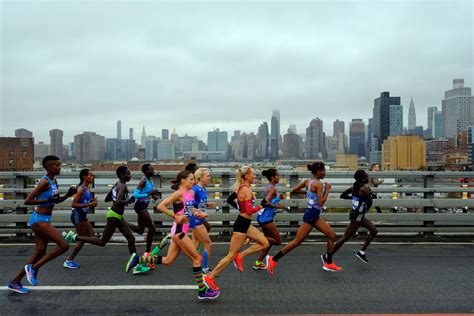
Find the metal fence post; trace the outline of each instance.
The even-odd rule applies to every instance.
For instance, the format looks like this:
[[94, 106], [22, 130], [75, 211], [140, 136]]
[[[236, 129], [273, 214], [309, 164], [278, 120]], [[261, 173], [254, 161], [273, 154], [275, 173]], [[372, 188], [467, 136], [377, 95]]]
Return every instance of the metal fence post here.
[[[424, 188], [434, 189], [435, 174], [429, 174], [424, 176]], [[424, 192], [424, 199], [434, 199], [434, 191]], [[434, 213], [434, 207], [432, 206], [425, 206], [424, 209], [424, 213]], [[434, 225], [434, 221], [424, 221], [423, 227], [433, 227]], [[424, 232], [423, 236], [427, 237], [431, 237], [435, 234], [432, 232]]]
[[[230, 174], [227, 172], [223, 172], [221, 175], [221, 182], [222, 192], [221, 196], [222, 200], [226, 201], [230, 194], [231, 189], [230, 188]], [[222, 207], [222, 214], [226, 214], [230, 213], [230, 209], [228, 205], [224, 204]], [[225, 228], [229, 228], [229, 232], [230, 230], [230, 221], [223, 221], [221, 225]]]
[[[294, 173], [290, 175], [290, 187], [292, 188], [296, 186], [299, 182], [299, 177], [297, 173]], [[297, 228], [298, 226], [298, 221], [290, 221], [290, 228]], [[298, 211], [298, 206], [291, 206], [290, 209], [290, 213], [297, 213]], [[293, 193], [291, 193], [290, 196], [291, 199], [295, 199], [297, 196], [297, 194]], [[292, 233], [290, 234], [294, 234], [296, 233]]]
[[[26, 189], [27, 187], [27, 180], [26, 176], [20, 175], [16, 175], [15, 178], [15, 187], [17, 190]], [[15, 210], [16, 215], [17, 214], [27, 214], [27, 207], [22, 206], [18, 206]], [[15, 199], [18, 200], [24, 200], [28, 194], [24, 193], [16, 192], [15, 195]], [[27, 221], [25, 222], [16, 222], [15, 228], [27, 228]], [[25, 233], [16, 233], [17, 238], [18, 237], [25, 237], [28, 235]]]
[[[153, 177], [152, 175], [153, 182], [155, 187], [157, 187], [159, 192], [158, 195], [158, 201], [160, 201], [163, 199], [162, 188], [163, 180], [162, 176], [158, 171]], [[154, 224], [157, 229], [157, 230], [161, 231], [159, 233], [160, 236], [164, 234], [161, 232], [163, 227], [163, 222], [161, 221], [155, 221]], [[155, 211], [154, 206], [152, 212], [153, 213], [160, 213]]]

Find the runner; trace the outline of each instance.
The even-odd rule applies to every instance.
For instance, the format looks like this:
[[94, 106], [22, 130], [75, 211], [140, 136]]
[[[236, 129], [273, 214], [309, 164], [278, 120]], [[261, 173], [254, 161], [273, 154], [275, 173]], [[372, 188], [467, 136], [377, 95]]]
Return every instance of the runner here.
[[[321, 213], [321, 209], [327, 200], [331, 187], [331, 185], [327, 182], [323, 184], [320, 180], [324, 179], [326, 173], [324, 162], [315, 162], [307, 167], [311, 172], [313, 177], [306, 179], [296, 186], [292, 191], [294, 193], [306, 193], [308, 202], [308, 206], [303, 218], [304, 223], [299, 227], [294, 240], [289, 243], [278, 252], [274, 257], [270, 256], [266, 256], [267, 271], [272, 275], [279, 259], [280, 259], [295, 248], [299, 247], [314, 227], [328, 237], [327, 246], [328, 252], [332, 251], [336, 235], [330, 226], [324, 219], [320, 217]], [[338, 271], [342, 269], [333, 263], [323, 262], [323, 269], [329, 271]]]
[[[189, 218], [193, 215], [198, 218], [207, 217], [206, 213], [194, 208], [194, 194], [192, 189], [195, 183], [194, 177], [192, 172], [188, 170], [182, 170], [172, 184], [178, 189], [168, 197], [163, 200], [155, 209], [175, 219], [171, 229], [172, 242], [169, 247], [167, 257], [159, 256], [155, 257], [155, 263], [170, 266], [175, 262], [181, 251], [191, 260], [193, 268], [193, 273], [198, 286], [198, 300], [215, 299], [220, 295], [220, 291], [215, 291], [207, 287], [203, 282], [203, 273], [201, 265], [201, 257], [197, 252], [192, 240], [187, 235], [189, 228]], [[168, 210], [167, 206], [172, 204], [174, 211]]]
[[262, 229], [263, 232], [269, 243], [269, 247], [260, 252], [260, 254], [253, 266], [254, 270], [266, 269], [266, 265], [263, 261], [270, 249], [274, 245], [280, 245], [282, 241], [278, 228], [273, 220], [276, 215], [277, 209], [285, 209], [284, 205], [280, 203], [282, 196], [278, 194], [276, 187], [280, 179], [280, 175], [276, 169], [271, 168], [262, 172], [262, 175], [268, 179], [269, 183], [265, 188], [264, 193], [264, 198], [267, 204], [266, 207], [258, 212], [257, 221]]
[[[68, 198], [74, 195], [77, 191], [77, 187], [71, 187], [65, 195], [60, 196], [56, 177], [61, 173], [61, 162], [59, 158], [55, 156], [49, 155], [42, 160], [42, 165], [47, 173], [33, 190], [26, 198], [24, 204], [27, 205], [36, 205], [35, 210], [31, 215], [28, 225], [34, 233], [36, 246], [34, 254], [29, 258], [24, 266], [13, 280], [8, 283], [6, 287], [10, 290], [23, 294], [28, 294], [30, 290], [22, 286], [21, 280], [26, 274], [28, 282], [34, 286], [38, 285], [37, 279], [39, 270], [43, 265], [67, 251], [69, 247], [62, 237], [60, 233], [51, 223], [52, 213], [55, 205], [64, 201]], [[50, 240], [58, 245], [53, 250], [46, 254], [47, 245]]]
[[332, 257], [342, 246], [346, 242], [354, 235], [361, 226], [369, 230], [369, 233], [366, 238], [363, 247], [355, 254], [363, 263], [368, 263], [366, 256], [366, 251], [372, 240], [378, 234], [377, 229], [373, 223], [364, 216], [369, 210], [372, 205], [373, 194], [368, 184], [369, 180], [368, 174], [363, 170], [358, 170], [354, 175], [354, 179], [356, 180], [351, 188], [342, 193], [340, 197], [344, 199], [352, 199], [352, 206], [349, 217], [350, 221], [343, 236], [337, 240], [331, 252], [327, 252], [322, 258], [324, 262], [332, 263]]
[[[252, 214], [262, 209], [261, 205], [254, 207], [254, 195], [250, 188], [251, 184], [254, 183], [256, 177], [253, 169], [249, 166], [245, 166], [238, 169], [236, 173], [236, 182], [235, 189], [237, 196], [240, 213], [233, 225], [233, 231], [228, 254], [222, 259], [219, 262], [213, 271], [204, 276], [204, 281], [208, 287], [214, 290], [219, 290], [215, 283], [214, 279], [232, 262], [240, 272], [243, 272], [242, 262], [243, 258], [253, 253], [261, 251], [269, 246], [269, 242], [265, 237], [258, 229], [251, 225]], [[247, 237], [256, 242], [250, 247], [241, 253], [239, 252]], [[266, 205], [265, 199], [262, 204]]]
[[[76, 231], [79, 235], [91, 237], [94, 236], [93, 228], [87, 217], [88, 212], [90, 207], [96, 207], [97, 203], [96, 199], [92, 197], [90, 187], [94, 180], [93, 172], [88, 169], [82, 169], [79, 175], [80, 181], [77, 192], [73, 197], [72, 205], [71, 221], [74, 225]], [[63, 263], [63, 267], [71, 269], [75, 269], [81, 266], [73, 260], [83, 247], [83, 242], [77, 242], [69, 258]]]
[[[119, 180], [112, 188], [107, 195], [105, 199], [106, 202], [113, 201], [113, 205], [109, 209], [106, 215], [107, 222], [101, 238], [80, 236], [72, 231], [63, 234], [65, 240], [70, 243], [78, 241], [104, 247], [107, 244], [117, 228], [127, 240], [130, 256], [125, 266], [125, 272], [129, 272], [133, 268], [138, 265], [139, 260], [139, 256], [136, 254], [135, 239], [130, 228], [123, 215], [126, 206], [135, 202], [135, 196], [130, 196], [127, 184], [131, 179], [131, 173], [127, 166], [119, 166], [116, 170], [116, 174]], [[144, 267], [138, 266], [148, 271], [150, 267]]]

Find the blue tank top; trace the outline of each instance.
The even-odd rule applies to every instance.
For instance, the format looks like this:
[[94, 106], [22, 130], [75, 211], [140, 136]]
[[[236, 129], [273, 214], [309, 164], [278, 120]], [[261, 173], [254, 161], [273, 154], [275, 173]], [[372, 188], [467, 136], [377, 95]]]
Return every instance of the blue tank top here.
[[306, 196], [308, 204], [308, 208], [313, 208], [320, 209], [320, 207], [318, 203], [318, 195], [315, 193], [311, 191], [311, 185], [314, 180], [311, 178], [308, 179], [307, 196]]
[[[37, 197], [36, 196], [36, 200], [46, 200], [51, 197], [58, 196], [59, 196], [59, 191], [58, 186], [55, 181], [51, 180], [48, 176], [43, 176], [42, 179], [46, 179], [49, 183], [50, 187], [48, 190], [44, 191]], [[39, 206], [53, 206], [56, 204], [54, 203], [46, 202], [48, 203], [39, 204]]]
[[200, 210], [206, 212], [208, 207], [207, 202], [207, 192], [205, 188], [203, 188], [197, 184], [194, 184], [193, 188], [194, 194], [194, 206], [195, 208]]
[[[82, 197], [78, 200], [77, 201], [78, 204], [86, 204], [90, 203], [92, 199], [92, 195], [85, 186], [81, 185], [83, 192]], [[89, 207], [84, 207], [82, 208], [73, 208], [73, 210], [82, 212], [87, 213], [89, 209]]]
[[[265, 223], [269, 222], [273, 220], [276, 214], [276, 209], [267, 206], [261, 210], [257, 212], [257, 221], [260, 223]], [[276, 192], [276, 196], [269, 202], [274, 205], [275, 205], [279, 204], [280, 200], [280, 198], [278, 194], [278, 192]], [[274, 185], [270, 184], [268, 184], [265, 189], [264, 192], [264, 197], [265, 199], [268, 194], [268, 192], [270, 188], [274, 188]]]
[[[145, 177], [142, 178], [145, 179], [145, 185], [143, 188], [139, 189], [138, 188], [134, 190], [134, 195], [137, 199], [137, 200], [145, 203], [149, 203], [150, 201], [148, 194], [154, 190], [153, 183]], [[146, 195], [146, 197], [140, 197], [140, 195]]]

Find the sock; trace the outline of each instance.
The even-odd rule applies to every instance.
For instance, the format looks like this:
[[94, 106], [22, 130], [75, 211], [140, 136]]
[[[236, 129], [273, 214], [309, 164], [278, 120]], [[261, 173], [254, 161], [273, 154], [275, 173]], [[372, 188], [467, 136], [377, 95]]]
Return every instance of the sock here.
[[273, 257], [273, 261], [277, 262], [280, 258], [281, 258], [286, 254], [284, 254], [280, 251]]
[[160, 256], [153, 256], [152, 258], [153, 262], [155, 265], [160, 264], [162, 264], [162, 258], [164, 257]]
[[198, 291], [201, 292], [205, 292], [207, 289], [203, 281], [203, 272], [201, 267], [193, 267], [193, 274], [198, 285]]
[[202, 259], [201, 266], [205, 268], [208, 268], [208, 255], [207, 251], [203, 248], [201, 253], [202, 257]]
[[204, 247], [202, 243], [200, 243], [198, 247], [197, 252], [200, 253], [203, 251], [204, 251]]
[[332, 255], [334, 254], [330, 253], [326, 253], [325, 258], [327, 263], [330, 264], [332, 263]]

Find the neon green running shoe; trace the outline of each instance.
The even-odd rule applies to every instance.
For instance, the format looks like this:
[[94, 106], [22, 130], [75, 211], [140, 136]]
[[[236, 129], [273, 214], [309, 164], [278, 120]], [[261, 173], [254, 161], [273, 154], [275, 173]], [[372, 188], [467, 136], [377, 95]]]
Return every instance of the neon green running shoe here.
[[170, 232], [169, 234], [168, 234], [163, 238], [158, 246], [161, 250], [162, 249], [168, 245], [170, 242], [171, 244], [171, 239], [172, 237]]
[[142, 264], [137, 264], [133, 269], [133, 273], [134, 275], [138, 274], [142, 274], [146, 273], [151, 270], [151, 268], [147, 266], [143, 266]]

